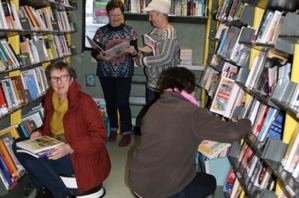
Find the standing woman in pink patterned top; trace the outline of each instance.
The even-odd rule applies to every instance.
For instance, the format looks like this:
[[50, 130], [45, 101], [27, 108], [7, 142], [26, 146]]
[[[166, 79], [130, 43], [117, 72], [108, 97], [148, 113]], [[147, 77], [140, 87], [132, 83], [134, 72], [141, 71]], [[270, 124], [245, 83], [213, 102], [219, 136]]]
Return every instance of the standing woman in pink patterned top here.
[[112, 0], [107, 4], [106, 8], [109, 19], [109, 23], [97, 30], [93, 39], [97, 43], [105, 50], [112, 48], [112, 47], [125, 41], [129, 41], [131, 45], [127, 48], [126, 52], [114, 57], [108, 56], [102, 52], [92, 51], [92, 56], [98, 61], [97, 68], [97, 76], [98, 76], [103, 90], [108, 116], [110, 120], [111, 130], [111, 134], [108, 140], [112, 142], [116, 141], [118, 128], [120, 128], [120, 131], [122, 138], [119, 143], [119, 147], [125, 147], [130, 143], [132, 130], [131, 113], [129, 102], [131, 87], [131, 80], [134, 73], [134, 58], [137, 54], [137, 34], [135, 29], [123, 23], [124, 11], [124, 6], [122, 2], [117, 0]]

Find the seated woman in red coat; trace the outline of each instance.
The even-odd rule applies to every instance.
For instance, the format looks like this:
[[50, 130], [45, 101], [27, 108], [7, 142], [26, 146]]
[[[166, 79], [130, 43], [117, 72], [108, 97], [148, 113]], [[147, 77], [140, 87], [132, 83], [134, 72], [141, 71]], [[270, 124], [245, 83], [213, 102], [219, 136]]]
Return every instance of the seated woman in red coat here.
[[[88, 95], [82, 92], [79, 84], [75, 79], [75, 70], [65, 62], [58, 62], [48, 66], [46, 71], [51, 87], [47, 92], [44, 99], [44, 110], [45, 117], [43, 126], [39, 130], [32, 132], [30, 139], [44, 135], [51, 136], [62, 140], [66, 143], [57, 147], [47, 157], [39, 158], [35, 158], [28, 154], [15, 152], [16, 156], [29, 174], [37, 189], [37, 197], [53, 197], [57, 198], [74, 197], [73, 192], [65, 186], [63, 182], [60, 178], [60, 175], [75, 175], [77, 182], [79, 194], [83, 194], [87, 191], [102, 185], [102, 182], [106, 179], [110, 172], [111, 165], [109, 156], [105, 146], [107, 136], [105, 124], [94, 100]], [[14, 143], [14, 150], [16, 149]]]

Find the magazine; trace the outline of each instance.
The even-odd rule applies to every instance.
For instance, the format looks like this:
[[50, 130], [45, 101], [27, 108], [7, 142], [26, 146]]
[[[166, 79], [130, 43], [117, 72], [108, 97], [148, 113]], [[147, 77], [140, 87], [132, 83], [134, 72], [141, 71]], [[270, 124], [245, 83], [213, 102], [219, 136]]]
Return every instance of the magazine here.
[[58, 140], [48, 136], [43, 136], [32, 139], [30, 139], [19, 142], [16, 143], [17, 148], [18, 146], [17, 152], [24, 152], [32, 155], [36, 157], [39, 157], [46, 156], [51, 153], [52, 150], [56, 147], [62, 144], [64, 144], [64, 142]]
[[129, 41], [125, 41], [107, 50], [106, 51], [101, 48], [95, 41], [88, 36], [86, 36], [91, 45], [93, 49], [95, 49], [99, 51], [101, 51], [107, 56], [115, 57], [116, 56], [120, 56], [121, 54], [125, 53], [125, 50], [130, 46], [130, 42]]

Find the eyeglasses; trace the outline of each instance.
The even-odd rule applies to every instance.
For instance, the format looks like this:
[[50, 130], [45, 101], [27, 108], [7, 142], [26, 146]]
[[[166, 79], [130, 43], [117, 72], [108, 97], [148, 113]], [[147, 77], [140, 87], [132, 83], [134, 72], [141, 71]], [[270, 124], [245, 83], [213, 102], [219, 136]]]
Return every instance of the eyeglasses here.
[[54, 77], [50, 77], [50, 81], [53, 83], [59, 82], [57, 81], [60, 80], [62, 82], [64, 82], [68, 79], [69, 75], [63, 75], [59, 77], [55, 77], [54, 75]]
[[113, 18], [117, 18], [122, 17], [122, 14], [109, 14], [109, 17]]

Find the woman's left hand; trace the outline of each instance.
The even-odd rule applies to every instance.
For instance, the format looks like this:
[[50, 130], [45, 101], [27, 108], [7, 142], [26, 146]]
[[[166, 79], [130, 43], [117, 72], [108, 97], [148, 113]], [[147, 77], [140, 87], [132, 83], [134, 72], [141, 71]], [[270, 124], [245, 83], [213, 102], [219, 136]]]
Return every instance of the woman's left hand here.
[[60, 145], [53, 149], [53, 150], [49, 156], [48, 154], [48, 159], [55, 160], [56, 160], [69, 154], [73, 152], [73, 150], [70, 146], [70, 145], [66, 143], [67, 144], [64, 144]]

